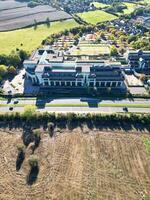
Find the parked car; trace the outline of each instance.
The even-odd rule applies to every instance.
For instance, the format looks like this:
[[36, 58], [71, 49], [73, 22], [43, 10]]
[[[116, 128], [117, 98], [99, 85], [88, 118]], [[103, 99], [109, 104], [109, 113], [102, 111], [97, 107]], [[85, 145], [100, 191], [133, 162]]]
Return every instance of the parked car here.
[[128, 112], [128, 108], [127, 107], [123, 107], [123, 111]]
[[12, 111], [13, 109], [13, 107], [9, 107], [9, 110]]
[[15, 99], [14, 99], [13, 103], [16, 104], [20, 103], [19, 102], [19, 100]]
[[13, 93], [12, 92], [10, 89], [9, 91], [7, 91], [9, 95]]

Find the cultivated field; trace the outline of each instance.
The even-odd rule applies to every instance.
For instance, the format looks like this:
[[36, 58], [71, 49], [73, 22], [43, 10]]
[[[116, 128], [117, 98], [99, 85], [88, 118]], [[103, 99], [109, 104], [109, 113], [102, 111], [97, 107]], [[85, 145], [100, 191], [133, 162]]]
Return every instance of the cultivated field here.
[[78, 13], [79, 17], [80, 17], [85, 21], [92, 24], [97, 24], [98, 22], [109, 21], [113, 20], [117, 18], [116, 16], [108, 13], [101, 10], [97, 10], [95, 11], [91, 11], [82, 13]]
[[5, 10], [17, 8], [26, 7], [27, 4], [25, 3], [21, 3], [16, 1], [10, 0], [7, 1], [7, 0], [4, 1], [0, 0], [0, 11]]
[[35, 150], [34, 154], [38, 156], [39, 160], [39, 172], [35, 183], [31, 185], [27, 185], [27, 177], [29, 173], [29, 168], [28, 159], [32, 152], [31, 148], [34, 144], [30, 144], [25, 150], [25, 159], [22, 164], [20, 170], [16, 171], [16, 162], [17, 154], [16, 145], [22, 142], [21, 135], [22, 130], [14, 131], [1, 130], [0, 145], [0, 200], [41, 200], [45, 199], [50, 200], [122, 200], [141, 200], [150, 197], [150, 156], [146, 148], [147, 143], [146, 141], [144, 146], [143, 138], [150, 139], [150, 136], [146, 134], [125, 133], [121, 133], [113, 131], [102, 132], [95, 129], [94, 131], [90, 130], [86, 127], [82, 127], [70, 131], [68, 130], [59, 129], [55, 130], [55, 135], [51, 139], [46, 132], [42, 133], [41, 141], [39, 147]]
[[[33, 25], [35, 22], [36, 21], [37, 23], [46, 21], [47, 18], [49, 18], [49, 21], [55, 21], [67, 19], [71, 19], [73, 17], [63, 11], [58, 10], [47, 5], [41, 6], [37, 6], [33, 8], [28, 7], [25, 3], [18, 3], [12, 0], [9, 1], [3, 1], [5, 2], [0, 1], [0, 10], [1, 8], [0, 17], [0, 31], [5, 31], [17, 29], [29, 26], [29, 25]], [[5, 4], [6, 2], [6, 6]]]
[[7, 54], [12, 53], [10, 52], [17, 49], [15, 48], [23, 49], [30, 52], [34, 50], [40, 45], [41, 45], [42, 40], [54, 33], [57, 33], [66, 29], [69, 29], [74, 27], [79, 26], [72, 18], [71, 20], [67, 20], [60, 22], [52, 22], [49, 28], [47, 25], [38, 25], [36, 31], [33, 27], [29, 28], [12, 31], [6, 32], [0, 32], [0, 50], [1, 54]]
[[90, 3], [92, 4], [97, 8], [104, 8], [109, 6], [110, 5], [98, 2], [94, 2]]

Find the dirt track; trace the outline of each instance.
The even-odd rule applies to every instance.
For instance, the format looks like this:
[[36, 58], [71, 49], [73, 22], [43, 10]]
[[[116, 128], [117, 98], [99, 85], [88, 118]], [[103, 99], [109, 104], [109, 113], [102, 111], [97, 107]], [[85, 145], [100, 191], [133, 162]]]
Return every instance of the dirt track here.
[[27, 185], [26, 178], [29, 171], [28, 160], [29, 156], [31, 153], [31, 143], [26, 149], [26, 156], [21, 168], [17, 173], [16, 168], [16, 156], [17, 158], [16, 144], [21, 143], [21, 135], [19, 131], [12, 134], [1, 132], [0, 143], [0, 200], [43, 200], [47, 199], [60, 200], [109, 200], [139, 200], [143, 198], [143, 196], [150, 196], [150, 158], [141, 139], [144, 137], [150, 138], [148, 135], [127, 134], [111, 132], [89, 131], [86, 127], [83, 131], [79, 128], [72, 131], [64, 130], [60, 130], [55, 133], [55, 137], [50, 138], [48, 134], [43, 133], [41, 142], [35, 153], [39, 158], [39, 163], [40, 169], [36, 183], [31, 186]]

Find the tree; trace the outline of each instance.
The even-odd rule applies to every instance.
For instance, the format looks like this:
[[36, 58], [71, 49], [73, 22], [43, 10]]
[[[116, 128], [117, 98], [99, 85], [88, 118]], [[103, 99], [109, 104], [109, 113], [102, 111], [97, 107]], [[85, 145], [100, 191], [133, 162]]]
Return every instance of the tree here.
[[49, 124], [48, 122], [48, 131], [50, 136], [52, 137], [54, 132], [54, 123], [50, 122]]
[[39, 129], [37, 129], [33, 131], [35, 143], [35, 147], [38, 147], [39, 144], [41, 139], [41, 133]]
[[31, 168], [35, 168], [38, 167], [38, 157], [35, 155], [31, 155], [28, 161]]
[[8, 61], [9, 61], [8, 65], [9, 65], [20, 67], [21, 65], [21, 59], [18, 52], [17, 53], [15, 52], [11, 52], [11, 53], [8, 57]]
[[16, 162], [16, 170], [18, 171], [20, 169], [25, 157], [24, 146], [23, 144], [19, 144], [15, 147], [17, 147], [18, 153], [17, 159]]
[[22, 63], [24, 60], [28, 58], [29, 54], [24, 50], [20, 50], [19, 52], [19, 56], [21, 60]]
[[46, 21], [47, 27], [50, 27], [50, 21], [48, 17], [47, 17]]
[[10, 66], [9, 68], [8, 66], [8, 73], [12, 74], [16, 74], [16, 68], [14, 66]]
[[141, 74], [140, 76], [140, 80], [143, 82], [145, 82], [146, 78], [146, 75], [145, 74]]
[[120, 54], [122, 54], [123, 55], [126, 51], [124, 47], [120, 47], [119, 50]]
[[34, 18], [34, 30], [38, 29], [37, 28], [37, 22]]
[[112, 46], [110, 51], [110, 55], [113, 56], [117, 56], [118, 55], [118, 51], [116, 47], [114, 46]]
[[128, 37], [128, 43], [130, 43], [134, 41], [134, 42], [137, 41], [138, 37], [136, 35], [132, 35]]
[[16, 146], [19, 153], [24, 152], [24, 145], [22, 144], [17, 144]]
[[0, 76], [3, 77], [7, 72], [7, 67], [4, 65], [0, 65]]
[[28, 118], [31, 118], [36, 112], [36, 106], [30, 105], [28, 105], [24, 107], [24, 111], [23, 115]]

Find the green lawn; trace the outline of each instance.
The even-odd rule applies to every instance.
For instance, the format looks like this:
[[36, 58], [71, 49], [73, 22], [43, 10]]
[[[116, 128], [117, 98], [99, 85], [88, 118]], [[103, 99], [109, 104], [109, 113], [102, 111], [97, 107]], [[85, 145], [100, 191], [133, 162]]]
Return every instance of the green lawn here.
[[95, 2], [90, 3], [92, 4], [97, 8], [104, 8], [110, 6], [108, 5], [103, 3]]
[[108, 13], [101, 10], [97, 10], [95, 11], [91, 11], [82, 13], [78, 13], [78, 16], [82, 18], [82, 19], [88, 23], [95, 24], [99, 23], [97, 22], [110, 21], [116, 19], [117, 17], [113, 15]]
[[[116, 103], [112, 104], [114, 103], [107, 104], [103, 103], [99, 103], [98, 106], [99, 107], [119, 107], [117, 108], [121, 107], [120, 108], [126, 107], [131, 108], [150, 108], [150, 105], [146, 104], [114, 104]], [[88, 103], [86, 103], [80, 102], [82, 103], [70, 104], [72, 103], [68, 104], [69, 103], [65, 104], [66, 103], [62, 104], [55, 104], [47, 103], [45, 107], [89, 107]], [[11, 107], [9, 106], [18, 107], [24, 107], [28, 105], [26, 104], [8, 104], [10, 105], [6, 104], [0, 104], [0, 107]], [[145, 141], [145, 146], [146, 144], [149, 148], [150, 143], [146, 143]], [[29, 104], [33, 106], [35, 105], [33, 104]]]
[[77, 49], [71, 53], [73, 54], [71, 55], [101, 55], [108, 54], [110, 53], [110, 49], [109, 46], [105, 45], [93, 45], [87, 44], [89, 45], [79, 45], [79, 49]]
[[[57, 22], [53, 22], [49, 28], [45, 25], [39, 25], [35, 31], [33, 27], [29, 28], [12, 31], [6, 32], [0, 32], [0, 54], [9, 54], [11, 51], [17, 49], [15, 48], [20, 48], [30, 52], [36, 48], [40, 45], [42, 40], [49, 36], [51, 34], [55, 33], [78, 26], [80, 25], [73, 20], [64, 20], [66, 21]], [[23, 46], [21, 46], [21, 44], [22, 42]]]
[[129, 3], [125, 2], [124, 3], [127, 7], [128, 8], [123, 10], [124, 12], [124, 14], [129, 14], [133, 12], [137, 6], [137, 5], [133, 3]]

